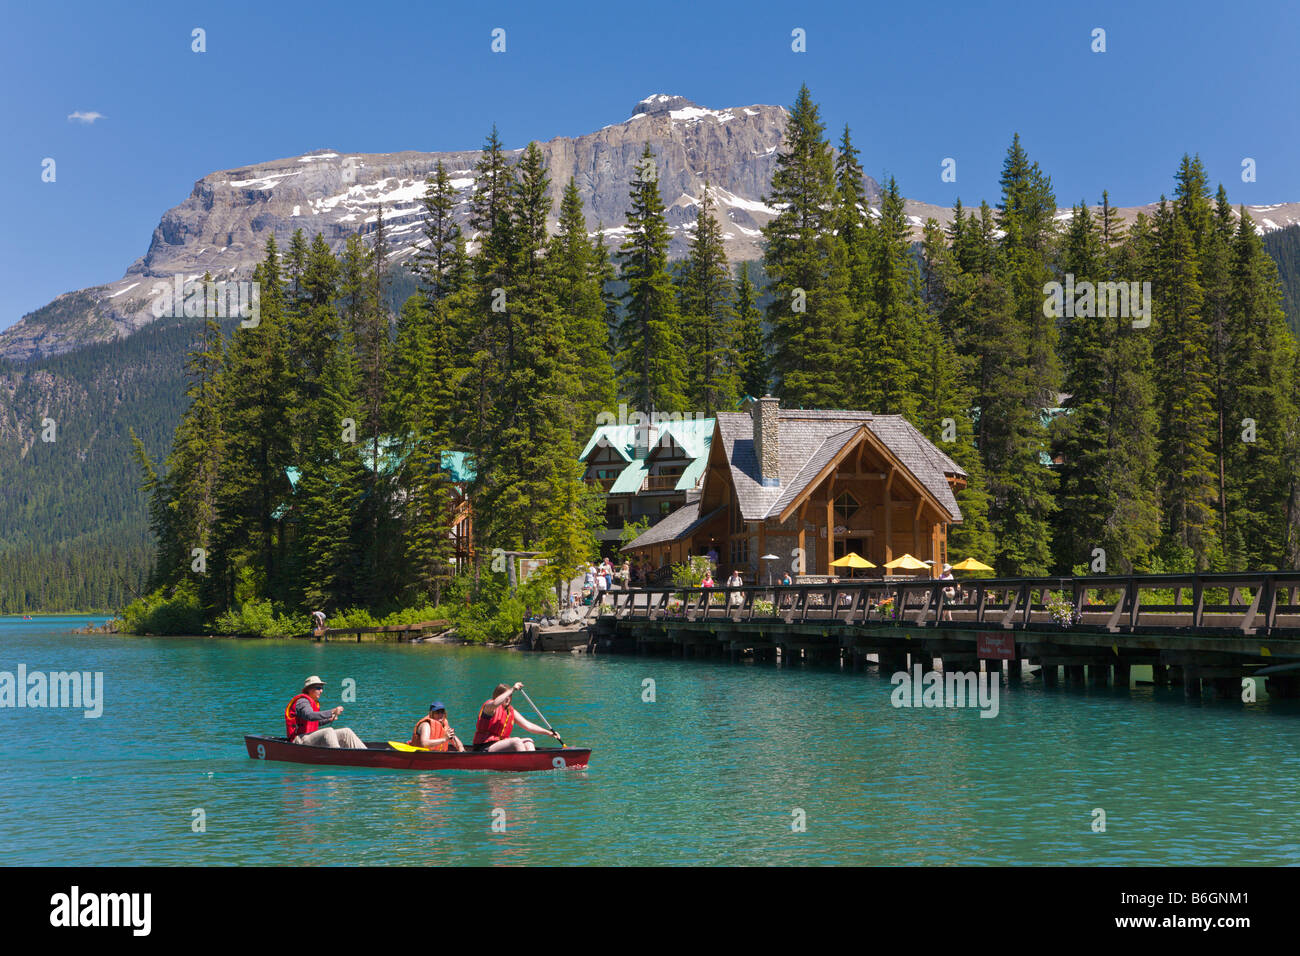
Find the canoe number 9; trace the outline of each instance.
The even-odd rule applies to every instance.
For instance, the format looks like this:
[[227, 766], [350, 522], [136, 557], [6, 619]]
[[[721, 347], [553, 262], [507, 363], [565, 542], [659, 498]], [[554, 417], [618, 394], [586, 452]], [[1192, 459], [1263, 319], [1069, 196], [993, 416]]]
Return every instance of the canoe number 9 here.
[[259, 759], [266, 759], [266, 752], [264, 744], [257, 744], [257, 755]]
[[567, 765], [565, 759], [559, 756], [557, 756], [552, 759], [552, 764], [555, 769], [565, 769]]

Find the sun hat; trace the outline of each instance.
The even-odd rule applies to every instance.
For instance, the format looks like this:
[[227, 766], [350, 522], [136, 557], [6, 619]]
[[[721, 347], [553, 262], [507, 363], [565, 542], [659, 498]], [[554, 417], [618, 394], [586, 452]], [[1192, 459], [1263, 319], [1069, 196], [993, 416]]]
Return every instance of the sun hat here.
[[312, 675], [306, 679], [303, 685], [303, 689], [304, 691], [318, 685], [323, 688], [325, 686], [325, 682], [317, 675]]

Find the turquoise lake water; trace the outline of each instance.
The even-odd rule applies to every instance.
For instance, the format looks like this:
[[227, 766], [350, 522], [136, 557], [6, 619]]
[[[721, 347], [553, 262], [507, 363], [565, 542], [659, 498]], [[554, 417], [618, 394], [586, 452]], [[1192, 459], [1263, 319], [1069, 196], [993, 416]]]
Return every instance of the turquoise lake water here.
[[[85, 618], [0, 619], [0, 671], [102, 671], [103, 716], [87, 720], [79, 710], [0, 708], [0, 864], [293, 864], [1272, 864], [1300, 862], [1300, 706], [1265, 698], [1254, 704], [1186, 701], [1178, 689], [1042, 689], [1035, 680], [1002, 685], [997, 718], [984, 720], [975, 709], [896, 709], [889, 677], [813, 666], [545, 654], [446, 646], [133, 638], [71, 634]], [[453, 727], [469, 738], [475, 711], [497, 682], [519, 680], [569, 743], [594, 749], [589, 770], [517, 774], [345, 770], [253, 761], [242, 746], [244, 732], [281, 733], [286, 702], [313, 672], [327, 680], [325, 706], [337, 705], [343, 679], [356, 681], [356, 698], [339, 721], [367, 739], [405, 739], [432, 697], [446, 702]], [[1092, 832], [1095, 808], [1106, 811], [1106, 832]], [[642, 701], [645, 678], [655, 681], [655, 703]], [[194, 810], [202, 808], [206, 832], [193, 832]], [[801, 810], [807, 830], [792, 829]]]

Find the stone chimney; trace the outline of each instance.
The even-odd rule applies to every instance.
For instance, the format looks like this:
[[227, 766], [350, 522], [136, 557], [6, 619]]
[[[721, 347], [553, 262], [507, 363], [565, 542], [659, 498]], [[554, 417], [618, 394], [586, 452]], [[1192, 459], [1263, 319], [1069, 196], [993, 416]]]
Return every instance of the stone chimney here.
[[779, 399], [768, 395], [752, 402], [751, 411], [753, 426], [753, 441], [755, 454], [758, 461], [761, 484], [765, 487], [776, 487], [780, 485], [779, 422]]
[[638, 460], [646, 459], [651, 448], [658, 439], [658, 429], [656, 425], [649, 422], [643, 422], [635, 425], [634, 440], [634, 458]]

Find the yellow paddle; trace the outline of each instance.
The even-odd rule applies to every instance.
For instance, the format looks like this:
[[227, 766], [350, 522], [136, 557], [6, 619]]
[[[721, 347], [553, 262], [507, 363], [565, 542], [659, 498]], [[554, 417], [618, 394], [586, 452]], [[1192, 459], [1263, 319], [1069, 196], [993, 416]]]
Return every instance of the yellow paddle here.
[[391, 741], [386, 742], [393, 749], [402, 752], [427, 752], [429, 748], [413, 746], [403, 742]]

